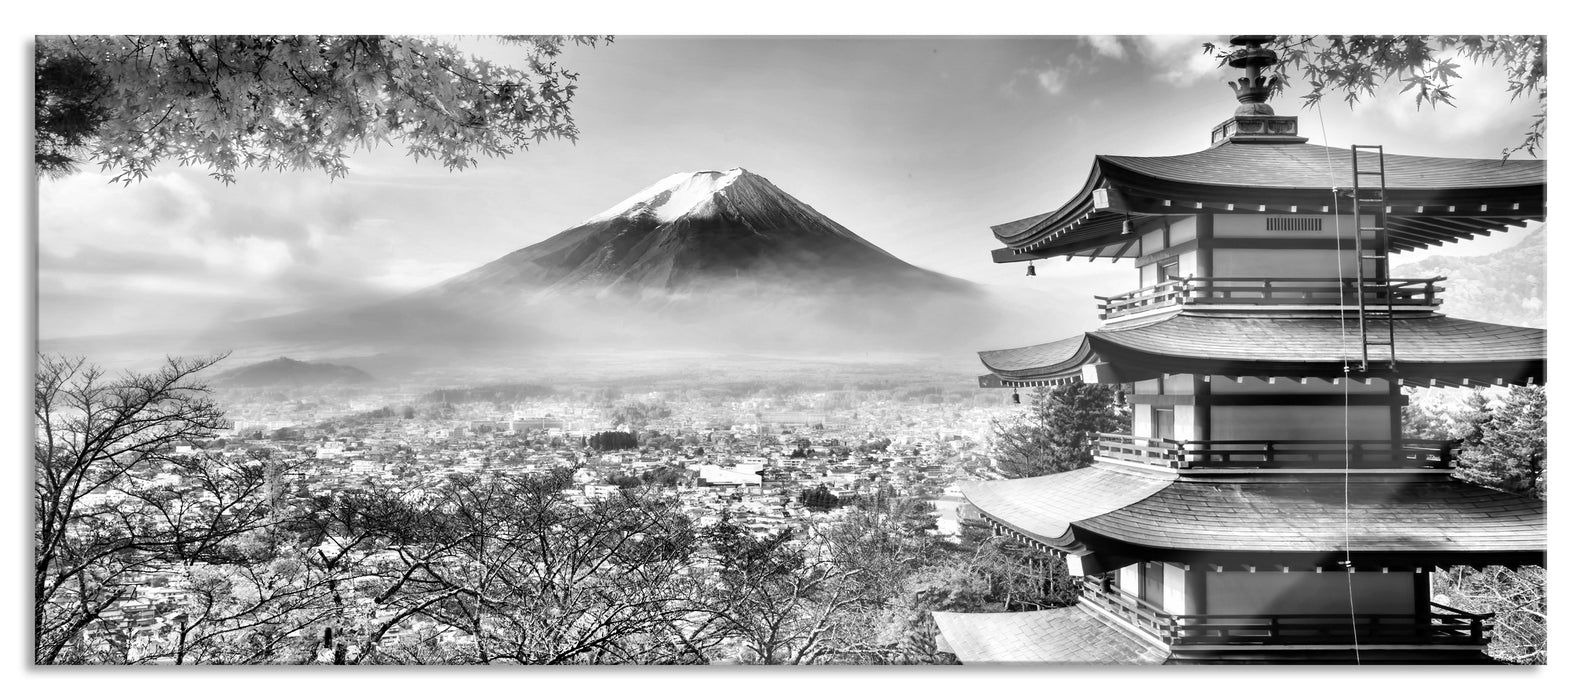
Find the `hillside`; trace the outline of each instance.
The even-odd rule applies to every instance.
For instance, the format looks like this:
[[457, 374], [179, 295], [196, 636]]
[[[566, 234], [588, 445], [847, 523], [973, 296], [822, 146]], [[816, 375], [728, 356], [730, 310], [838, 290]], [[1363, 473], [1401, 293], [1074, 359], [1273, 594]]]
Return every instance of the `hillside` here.
[[1547, 252], [1546, 226], [1540, 225], [1515, 246], [1486, 255], [1472, 257], [1434, 256], [1412, 264], [1395, 267], [1390, 271], [1394, 278], [1446, 277], [1443, 305], [1440, 310], [1448, 316], [1501, 324], [1547, 328], [1546, 270]]
[[220, 374], [214, 378], [213, 383], [218, 386], [235, 387], [262, 387], [315, 386], [372, 383], [374, 378], [362, 370], [350, 366], [324, 363], [304, 362], [285, 357], [249, 365]]

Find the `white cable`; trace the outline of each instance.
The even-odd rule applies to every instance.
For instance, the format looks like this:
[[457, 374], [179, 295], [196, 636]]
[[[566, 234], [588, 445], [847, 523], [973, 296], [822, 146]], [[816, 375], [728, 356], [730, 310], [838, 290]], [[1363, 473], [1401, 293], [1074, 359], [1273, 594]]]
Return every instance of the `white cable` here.
[[[1341, 353], [1343, 397], [1343, 491], [1345, 574], [1355, 662], [1361, 665], [1359, 636], [1352, 576], [1350, 537], [1349, 475], [1351, 468], [1350, 421], [1349, 394], [1350, 382], [1347, 349], [1344, 296], [1343, 252], [1341, 241], [1338, 189], [1335, 185], [1329, 145], [1320, 101], [1315, 103], [1319, 117], [1322, 137], [1324, 141], [1327, 173], [1331, 185], [1332, 209], [1335, 225], [1338, 285], [1341, 296], [1340, 324], [1341, 330]], [[1365, 358], [1367, 342], [1363, 325], [1363, 272], [1359, 261], [1357, 280], [1359, 338]], [[1353, 209], [1355, 214], [1360, 194], [1353, 190]], [[1354, 232], [1357, 246], [1361, 246], [1360, 229]], [[1357, 168], [1355, 150], [1353, 156], [1353, 170]]]

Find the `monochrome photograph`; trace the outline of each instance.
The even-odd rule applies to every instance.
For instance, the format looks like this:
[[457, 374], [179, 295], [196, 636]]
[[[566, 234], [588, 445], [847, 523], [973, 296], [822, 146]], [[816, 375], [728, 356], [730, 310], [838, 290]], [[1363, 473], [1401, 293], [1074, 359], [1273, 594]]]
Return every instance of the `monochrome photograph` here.
[[847, 666], [1110, 667], [1196, 665], [1547, 665], [1547, 35], [958, 34], [151, 35], [41, 33], [31, 37], [34, 145], [30, 368], [34, 381], [29, 666]]

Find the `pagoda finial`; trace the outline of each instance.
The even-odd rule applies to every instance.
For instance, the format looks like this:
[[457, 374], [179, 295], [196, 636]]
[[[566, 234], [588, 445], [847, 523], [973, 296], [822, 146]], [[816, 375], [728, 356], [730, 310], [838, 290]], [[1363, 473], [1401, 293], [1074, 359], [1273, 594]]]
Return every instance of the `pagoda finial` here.
[[1262, 45], [1275, 39], [1274, 35], [1237, 35], [1230, 38], [1230, 44], [1240, 47], [1231, 54], [1228, 63], [1233, 67], [1246, 69], [1246, 76], [1228, 83], [1235, 92], [1240, 105], [1235, 114], [1242, 115], [1260, 114], [1273, 115], [1273, 109], [1265, 103], [1279, 81], [1278, 77], [1264, 78], [1261, 70], [1278, 62], [1278, 54]]
[[1211, 143], [1217, 144], [1225, 142], [1248, 143], [1301, 143], [1307, 140], [1297, 135], [1297, 117], [1276, 116], [1272, 107], [1266, 103], [1273, 91], [1281, 85], [1278, 76], [1263, 76], [1263, 70], [1279, 62], [1279, 54], [1263, 45], [1276, 40], [1274, 35], [1237, 35], [1230, 38], [1230, 44], [1237, 47], [1229, 56], [1227, 62], [1232, 67], [1245, 69], [1245, 76], [1228, 83], [1235, 92], [1239, 105], [1232, 117], [1211, 130]]

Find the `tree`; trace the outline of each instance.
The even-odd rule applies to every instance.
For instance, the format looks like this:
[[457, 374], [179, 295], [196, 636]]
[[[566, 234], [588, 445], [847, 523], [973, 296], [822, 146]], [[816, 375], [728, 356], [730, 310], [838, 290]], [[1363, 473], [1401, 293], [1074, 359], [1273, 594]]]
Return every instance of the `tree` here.
[[[1269, 71], [1278, 79], [1277, 91], [1289, 85], [1297, 74], [1310, 90], [1302, 96], [1304, 106], [1311, 106], [1333, 91], [1342, 94], [1347, 106], [1354, 106], [1364, 95], [1372, 97], [1377, 89], [1393, 83], [1401, 84], [1400, 93], [1412, 92], [1419, 108], [1425, 103], [1432, 107], [1442, 104], [1455, 106], [1451, 90], [1459, 76], [1457, 60], [1496, 64], [1505, 68], [1508, 92], [1512, 100], [1537, 94], [1538, 110], [1521, 144], [1504, 150], [1505, 158], [1520, 150], [1534, 156], [1546, 133], [1547, 95], [1547, 37], [1543, 35], [1404, 35], [1382, 36], [1340, 35], [1277, 35], [1268, 45], [1279, 57]], [[1223, 64], [1237, 53], [1211, 43], [1203, 45], [1205, 53], [1217, 53]]]
[[[573, 503], [549, 480], [517, 475], [494, 478], [461, 477], [419, 502], [377, 508], [351, 527], [363, 534], [354, 546], [380, 555], [362, 557], [357, 588], [347, 593], [366, 611], [347, 616], [348, 625], [335, 636], [344, 640], [347, 663], [435, 661], [489, 664], [654, 663], [674, 661], [688, 615], [696, 610], [697, 580], [687, 572], [697, 534], [675, 500], [631, 490], [587, 504]], [[412, 658], [412, 648], [384, 643], [393, 631], [418, 620], [462, 634], [459, 646], [435, 649], [439, 658]]]
[[1078, 579], [1065, 574], [1063, 558], [1022, 544], [1003, 536], [980, 536], [967, 539], [961, 549], [939, 552], [922, 567], [903, 572], [902, 589], [876, 625], [878, 643], [890, 649], [894, 660], [906, 663], [935, 663], [942, 659], [934, 641], [938, 633], [931, 612], [1000, 612], [1033, 610], [1074, 605], [1078, 596]]
[[172, 359], [151, 373], [128, 373], [115, 380], [84, 360], [40, 355], [35, 375], [34, 596], [35, 661], [40, 664], [94, 662], [97, 649], [83, 640], [90, 627], [101, 626], [106, 614], [133, 597], [136, 587], [149, 577], [203, 564], [235, 564], [253, 561], [242, 537], [269, 526], [268, 465], [255, 461], [238, 463], [205, 455], [175, 455], [174, 447], [207, 441], [226, 421], [196, 375], [224, 358]]
[[1014, 478], [1044, 475], [1068, 471], [1088, 466], [1092, 460], [1090, 449], [1092, 433], [1118, 433], [1130, 426], [1130, 412], [1115, 404], [1113, 389], [1103, 385], [1074, 384], [1051, 390], [1040, 389], [1033, 393], [1032, 410], [1009, 423], [994, 423], [995, 453], [998, 463], [996, 470], [1002, 475]]
[[569, 111], [578, 75], [560, 67], [556, 59], [567, 44], [595, 45], [599, 39], [586, 36], [500, 37], [527, 52], [527, 70], [498, 66], [431, 39], [393, 36], [112, 36], [38, 36], [35, 48], [35, 165], [38, 176], [68, 175], [86, 160], [113, 174], [112, 182], [140, 181], [162, 160], [207, 168], [216, 179], [230, 184], [237, 169], [322, 170], [333, 179], [347, 175], [346, 156], [354, 150], [399, 140], [414, 159], [435, 158], [452, 170], [475, 166], [477, 155], [504, 156], [549, 138], [576, 139], [577, 131]]
[[1521, 495], [1546, 498], [1547, 488], [1547, 453], [1546, 449], [1547, 407], [1545, 388], [1539, 386], [1527, 387], [1513, 387], [1507, 397], [1472, 423], [1457, 458], [1457, 476], [1469, 482]]
[[787, 529], [759, 539], [731, 521], [722, 521], [703, 533], [713, 560], [715, 593], [706, 600], [707, 618], [699, 632], [717, 646], [730, 641], [742, 647], [738, 660], [765, 665], [819, 663], [832, 653], [827, 643], [849, 611], [863, 604], [862, 588], [853, 581], [857, 572], [833, 553], [821, 533], [813, 532], [802, 538]]
[[1470, 427], [1484, 411], [1486, 400], [1478, 389], [1440, 387], [1436, 388], [1409, 388], [1403, 391], [1408, 400], [1403, 413], [1402, 427], [1403, 437], [1430, 440], [1460, 440], [1465, 438]]
[[839, 497], [831, 492], [827, 485], [820, 484], [813, 488], [803, 490], [798, 497], [798, 502], [805, 507], [815, 510], [826, 511], [839, 506]]
[[[1409, 420], [1408, 427], [1418, 426], [1417, 432], [1464, 441], [1456, 459], [1456, 476], [1474, 484], [1544, 500], [1547, 494], [1546, 393], [1544, 386], [1512, 387], [1503, 397], [1474, 392], [1462, 403], [1436, 409], [1427, 401], [1416, 413], [1420, 416], [1436, 415], [1437, 420]], [[1493, 613], [1489, 655], [1510, 663], [1541, 664], [1547, 662], [1547, 573], [1543, 567], [1527, 566], [1513, 570], [1499, 565], [1482, 568], [1455, 566], [1435, 572], [1433, 585], [1439, 602], [1474, 613]], [[1415, 395], [1411, 407], [1419, 404]]]
[[636, 433], [613, 431], [605, 431], [596, 433], [588, 437], [587, 445], [591, 450], [603, 452], [607, 451], [636, 449], [638, 444]]
[[654, 422], [664, 419], [672, 415], [672, 409], [663, 401], [649, 402], [638, 400], [624, 402], [613, 410], [610, 422], [612, 428], [625, 425], [634, 430], [645, 428]]
[[1547, 664], [1547, 574], [1544, 567], [1526, 566], [1514, 570], [1501, 566], [1491, 566], [1481, 569], [1464, 566], [1456, 566], [1436, 573], [1435, 588], [1438, 601], [1455, 608], [1477, 613], [1494, 613], [1488, 650], [1489, 656], [1514, 664]]

